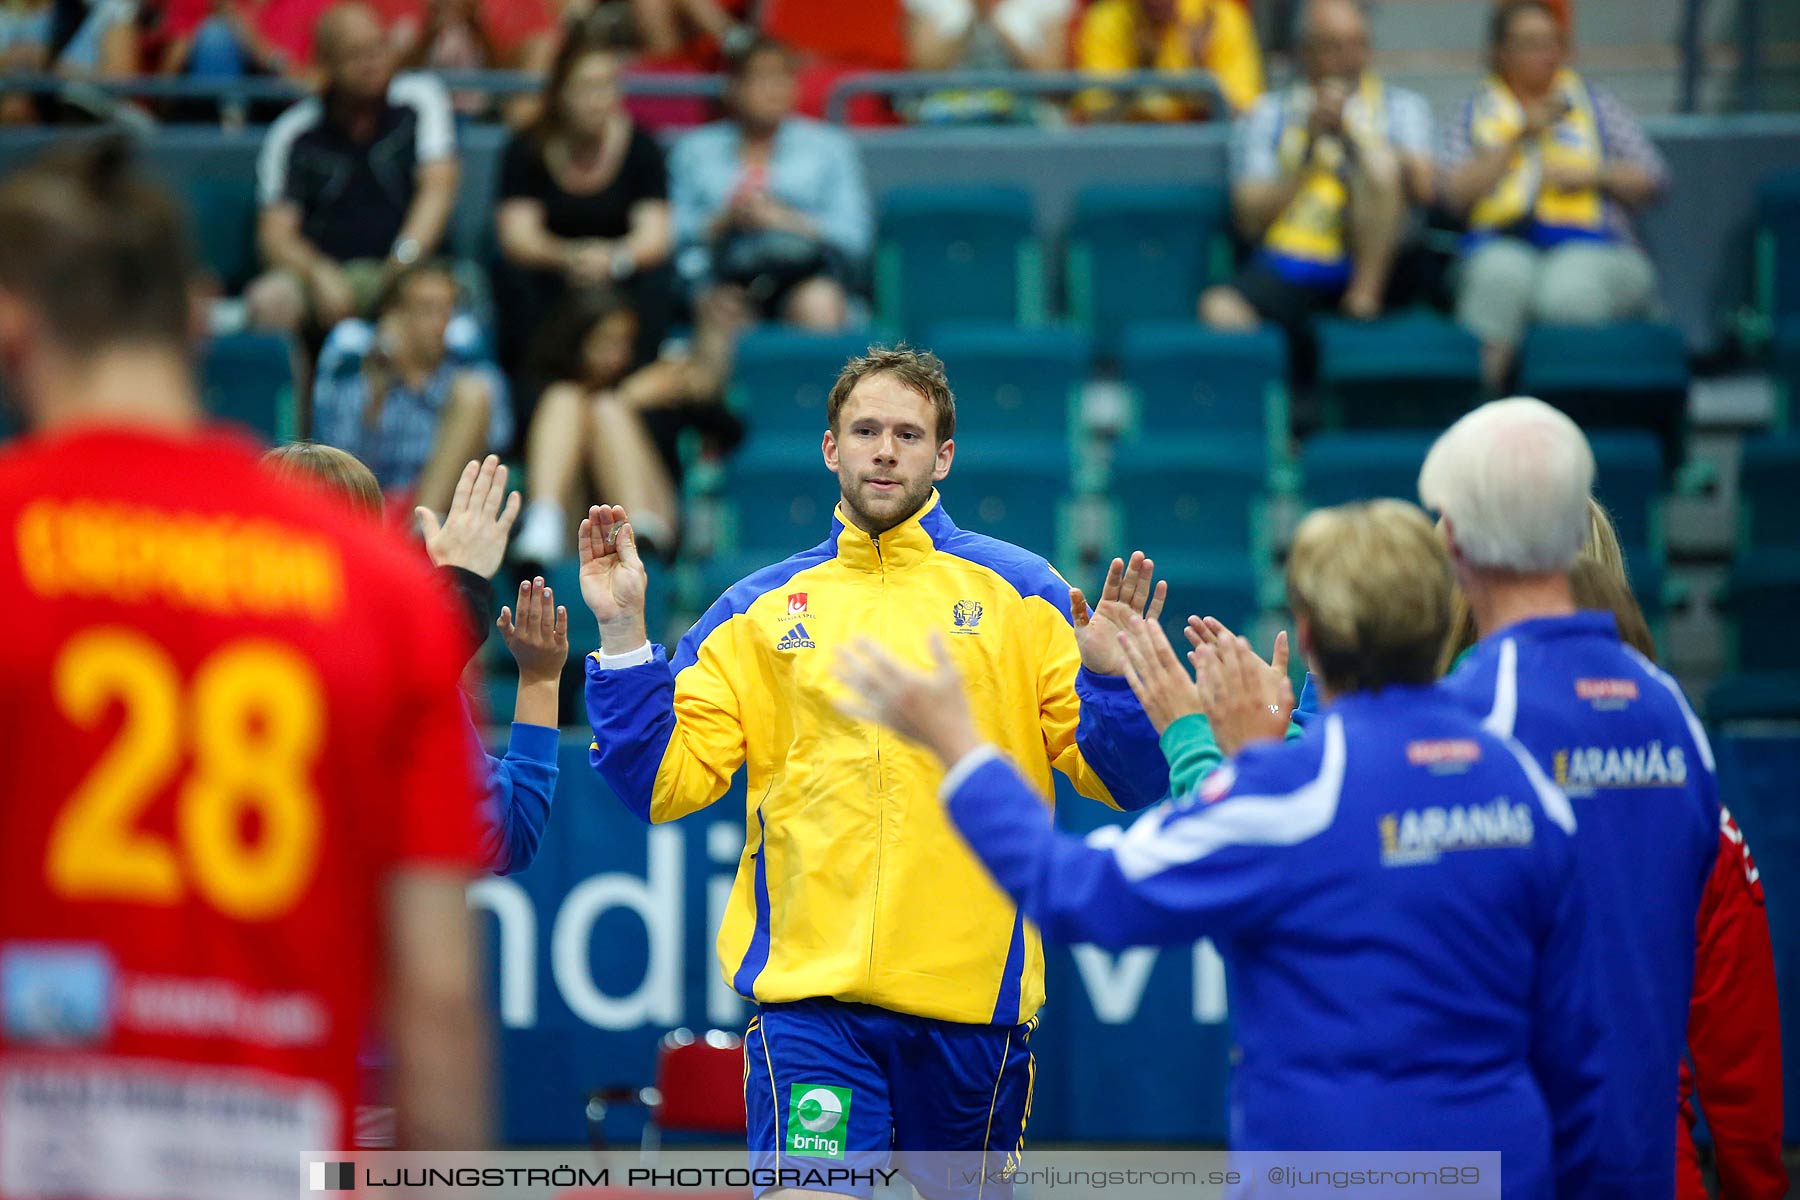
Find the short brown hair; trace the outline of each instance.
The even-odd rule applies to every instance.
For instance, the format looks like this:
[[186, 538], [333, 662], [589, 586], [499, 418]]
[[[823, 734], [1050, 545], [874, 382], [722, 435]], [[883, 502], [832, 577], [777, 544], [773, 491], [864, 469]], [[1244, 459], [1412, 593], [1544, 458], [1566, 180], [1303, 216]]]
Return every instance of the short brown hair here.
[[383, 515], [383, 498], [377, 481], [371, 470], [355, 456], [339, 448], [311, 441], [299, 441], [267, 451], [261, 462], [278, 478], [313, 484], [341, 497], [355, 509], [377, 519]]
[[53, 341], [70, 351], [84, 354], [122, 343], [150, 343], [186, 349], [189, 336], [191, 260], [184, 213], [172, 194], [147, 179], [133, 164], [127, 143], [118, 136], [104, 136], [53, 149], [0, 184], [0, 290], [15, 294], [41, 317]]
[[930, 401], [936, 416], [936, 439], [939, 445], [953, 438], [955, 423], [955, 402], [942, 361], [933, 353], [902, 343], [896, 346], [871, 346], [866, 354], [850, 359], [843, 368], [828, 397], [828, 427], [836, 434], [840, 414], [852, 391], [863, 379], [882, 374], [890, 375], [907, 387]]
[[1414, 505], [1398, 500], [1380, 500], [1317, 510], [1300, 523], [1286, 568], [1289, 607], [1309, 625], [1311, 652], [1324, 679], [1334, 692], [1377, 690], [1389, 685], [1425, 684], [1437, 677], [1437, 658], [1449, 625], [1452, 588], [1449, 558], [1442, 539], [1427, 516]]

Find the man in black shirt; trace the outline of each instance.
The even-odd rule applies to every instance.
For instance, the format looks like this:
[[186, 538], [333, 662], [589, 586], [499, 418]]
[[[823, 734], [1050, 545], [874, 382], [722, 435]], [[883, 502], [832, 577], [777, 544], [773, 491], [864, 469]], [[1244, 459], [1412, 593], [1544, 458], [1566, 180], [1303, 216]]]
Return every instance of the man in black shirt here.
[[451, 102], [440, 82], [426, 75], [395, 76], [380, 24], [372, 10], [360, 3], [342, 3], [326, 11], [316, 30], [316, 57], [325, 77], [321, 94], [295, 104], [268, 129], [258, 162], [259, 246], [268, 270], [246, 293], [251, 325], [285, 332], [320, 331], [367, 308], [393, 273], [435, 253], [454, 207], [459, 176]]

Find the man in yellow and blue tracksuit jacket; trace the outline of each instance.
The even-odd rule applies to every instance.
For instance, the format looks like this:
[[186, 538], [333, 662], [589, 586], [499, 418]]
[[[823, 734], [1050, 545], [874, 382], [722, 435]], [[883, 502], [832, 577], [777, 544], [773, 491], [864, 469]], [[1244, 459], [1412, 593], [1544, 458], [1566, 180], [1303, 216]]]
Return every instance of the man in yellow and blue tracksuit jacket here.
[[[915, 647], [940, 630], [977, 694], [980, 731], [1014, 758], [1041, 795], [1051, 795], [1051, 768], [1063, 771], [1083, 794], [1131, 811], [1164, 796], [1169, 780], [1154, 731], [1123, 677], [1087, 670], [1069, 612], [1070, 588], [1040, 556], [955, 526], [930, 483], [947, 475], [953, 411], [944, 385], [937, 413], [937, 470], [931, 468], [928, 397], [890, 390], [883, 412], [858, 401], [883, 370], [857, 359], [867, 377], [836, 389], [825, 454], [845, 493], [826, 541], [752, 575], [724, 593], [667, 658], [659, 645], [587, 659], [587, 702], [595, 739], [591, 762], [636, 816], [669, 822], [719, 800], [740, 765], [747, 769], [747, 840], [717, 943], [722, 970], [738, 992], [759, 1006], [746, 1034], [746, 1096], [753, 1167], [786, 1170], [846, 1161], [885, 1164], [891, 1150], [1015, 1152], [1022, 1141], [1033, 1073], [1027, 1041], [1045, 992], [1040, 937], [955, 835], [935, 797], [943, 773], [929, 753], [835, 707], [845, 693], [831, 674], [832, 649], [861, 634]], [[867, 510], [897, 487], [917, 485], [921, 504], [876, 533]], [[943, 1179], [930, 1186], [903, 1159], [902, 1166], [931, 1195], [944, 1194]], [[868, 1188], [838, 1181], [829, 1190], [866, 1193]], [[924, 473], [908, 479], [908, 462], [925, 464]]]

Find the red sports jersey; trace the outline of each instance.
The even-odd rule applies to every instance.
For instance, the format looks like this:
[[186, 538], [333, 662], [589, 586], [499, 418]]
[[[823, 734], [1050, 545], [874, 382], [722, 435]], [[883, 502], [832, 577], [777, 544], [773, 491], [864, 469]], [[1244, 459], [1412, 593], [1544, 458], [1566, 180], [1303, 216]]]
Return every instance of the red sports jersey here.
[[447, 598], [407, 549], [324, 494], [268, 477], [248, 444], [214, 430], [187, 436], [91, 430], [26, 441], [0, 457], [0, 834], [0, 1197], [78, 1196], [101, 1200], [291, 1197], [299, 1180], [298, 1153], [350, 1145], [359, 1040], [375, 1026], [374, 999], [381, 986], [384, 883], [405, 864], [474, 869], [476, 793], [454, 684], [462, 659]]
[[1782, 1159], [1783, 1107], [1779, 1013], [1772, 948], [1759, 873], [1744, 838], [1727, 810], [1722, 812], [1719, 854], [1703, 896], [1698, 921], [1698, 944], [1687, 1040], [1694, 1071], [1683, 1061], [1679, 1079], [1682, 1113], [1677, 1130], [1677, 1200], [1705, 1200], [1706, 1194], [1691, 1131], [1696, 1119], [1692, 1102], [1696, 1075], [1699, 1097], [1715, 1145], [1720, 1200], [1776, 1200], [1787, 1193], [1787, 1175]]

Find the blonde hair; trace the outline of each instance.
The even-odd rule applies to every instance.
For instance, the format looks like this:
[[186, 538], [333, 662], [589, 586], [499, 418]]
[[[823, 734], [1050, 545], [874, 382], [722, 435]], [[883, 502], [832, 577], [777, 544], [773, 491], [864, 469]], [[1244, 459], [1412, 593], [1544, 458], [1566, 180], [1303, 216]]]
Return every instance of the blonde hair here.
[[1452, 587], [1449, 560], [1444, 544], [1429, 518], [1413, 504], [1387, 498], [1314, 511], [1299, 525], [1286, 567], [1288, 602], [1296, 617], [1308, 625], [1310, 653], [1327, 686], [1335, 692], [1379, 689], [1392, 684], [1425, 684], [1436, 678], [1436, 658], [1449, 624]]
[[[1650, 658], [1655, 658], [1654, 644], [1644, 615], [1630, 588], [1623, 552], [1615, 528], [1605, 507], [1590, 495], [1588, 502], [1586, 538], [1570, 571], [1571, 590], [1578, 608], [1611, 609], [1617, 618], [1622, 639]], [[1439, 674], [1448, 674], [1460, 658], [1481, 637], [1465, 593], [1457, 587], [1452, 598], [1452, 620], [1439, 661]], [[1596, 577], [1595, 568], [1614, 578], [1613, 585], [1602, 585]]]
[[310, 441], [299, 441], [268, 451], [260, 461], [278, 478], [320, 486], [349, 503], [352, 508], [378, 520], [383, 514], [383, 499], [378, 483], [369, 468], [353, 455], [339, 448]]

